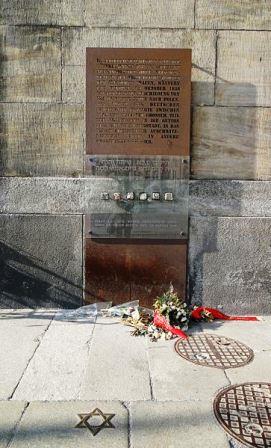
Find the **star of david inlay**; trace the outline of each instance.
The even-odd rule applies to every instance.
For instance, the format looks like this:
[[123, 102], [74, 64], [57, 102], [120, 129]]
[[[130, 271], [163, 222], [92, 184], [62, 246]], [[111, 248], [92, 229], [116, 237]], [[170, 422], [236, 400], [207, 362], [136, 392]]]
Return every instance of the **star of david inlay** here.
[[[103, 413], [100, 409], [96, 408], [93, 411], [87, 414], [78, 414], [78, 416], [81, 420], [80, 421], [75, 427], [76, 428], [88, 428], [93, 435], [94, 436], [98, 434], [102, 429], [107, 428], [115, 428], [111, 421], [115, 414], [105, 413]], [[97, 417], [95, 416], [100, 416], [103, 420], [101, 424], [99, 425], [92, 425], [88, 422], [91, 417]]]

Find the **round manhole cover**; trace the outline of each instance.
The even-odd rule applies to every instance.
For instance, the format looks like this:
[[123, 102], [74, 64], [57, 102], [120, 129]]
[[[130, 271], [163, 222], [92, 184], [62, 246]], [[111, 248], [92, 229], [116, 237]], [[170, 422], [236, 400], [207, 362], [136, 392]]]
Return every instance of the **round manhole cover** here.
[[246, 383], [227, 387], [219, 392], [214, 401], [214, 410], [217, 420], [222, 426], [231, 436], [247, 446], [261, 448], [271, 448], [271, 384], [265, 383]]
[[190, 336], [188, 339], [178, 339], [175, 345], [175, 349], [180, 356], [194, 363], [209, 367], [213, 367], [223, 369], [233, 368], [242, 366], [250, 362], [253, 358], [253, 351], [241, 342], [219, 335], [201, 333]]

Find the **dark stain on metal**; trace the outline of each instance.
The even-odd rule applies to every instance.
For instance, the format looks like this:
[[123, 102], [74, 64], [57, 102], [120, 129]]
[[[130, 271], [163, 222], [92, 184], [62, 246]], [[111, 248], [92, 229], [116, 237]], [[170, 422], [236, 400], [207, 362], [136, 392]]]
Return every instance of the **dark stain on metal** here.
[[167, 241], [166, 245], [161, 241], [151, 241], [145, 240], [134, 242], [130, 240], [110, 241], [96, 240], [86, 239], [85, 259], [86, 273], [86, 292], [85, 301], [89, 303], [97, 301], [112, 301], [115, 303], [121, 303], [131, 300], [139, 299], [142, 306], [151, 306], [156, 297], [167, 289], [171, 281], [180, 297], [185, 297], [186, 279], [186, 269], [187, 247], [186, 243], [173, 241]]
[[187, 340], [178, 339], [175, 344], [175, 350], [180, 356], [196, 364], [208, 367], [212, 367], [222, 369], [226, 369], [240, 367], [247, 364], [253, 360], [254, 355], [252, 349], [240, 342], [233, 339], [217, 335], [202, 333], [190, 336]]
[[[94, 436], [98, 434], [102, 429], [107, 428], [115, 428], [115, 427], [111, 421], [115, 414], [107, 413], [102, 412], [100, 409], [96, 408], [91, 412], [86, 414], [82, 413], [78, 414], [79, 419], [80, 417], [80, 422], [74, 427], [77, 428], [87, 428], [93, 435]], [[100, 425], [90, 425], [89, 420], [93, 417], [101, 417], [102, 421]]]
[[214, 400], [214, 412], [217, 419], [220, 424], [233, 438], [249, 447], [266, 448], [271, 448], [271, 383], [262, 383], [250, 382], [242, 384], [227, 387], [218, 393]]

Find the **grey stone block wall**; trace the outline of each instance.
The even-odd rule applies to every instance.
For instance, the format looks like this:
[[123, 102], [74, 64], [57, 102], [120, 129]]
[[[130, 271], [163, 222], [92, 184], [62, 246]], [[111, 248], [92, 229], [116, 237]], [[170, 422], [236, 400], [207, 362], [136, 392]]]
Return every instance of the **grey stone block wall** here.
[[18, 214], [1, 214], [0, 219], [0, 308], [41, 307], [61, 307], [74, 308], [82, 305], [83, 289], [82, 260], [82, 216]]
[[243, 217], [234, 218], [230, 217], [208, 217], [192, 217], [190, 223], [189, 277], [191, 294], [193, 303], [218, 308], [224, 312], [245, 314], [254, 313], [270, 314], [271, 274], [271, 218]]
[[[97, 210], [99, 193], [105, 188], [100, 182], [84, 178], [83, 161], [85, 150], [85, 50], [86, 46], [117, 47], [135, 47], [192, 48], [192, 96], [190, 210], [189, 278], [189, 295], [192, 301], [222, 307], [225, 311], [243, 313], [249, 312], [270, 313], [270, 275], [271, 163], [271, 122], [270, 117], [271, 95], [270, 67], [271, 39], [270, 5], [264, 0], [243, 2], [200, 0], [106, 0], [40, 0], [38, 7], [34, 0], [3, 0], [0, 24], [0, 120], [0, 177], [1, 301], [1, 306], [76, 306], [82, 302], [83, 276], [83, 214]], [[109, 204], [103, 204], [104, 211], [109, 211]]]

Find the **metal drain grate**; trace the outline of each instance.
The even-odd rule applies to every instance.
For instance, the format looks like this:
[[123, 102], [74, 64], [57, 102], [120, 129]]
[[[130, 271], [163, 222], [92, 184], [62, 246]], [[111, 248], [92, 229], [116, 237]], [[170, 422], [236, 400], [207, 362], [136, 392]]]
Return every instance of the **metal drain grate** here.
[[250, 447], [267, 448], [271, 448], [271, 384], [265, 383], [246, 383], [228, 387], [219, 392], [214, 401], [214, 409], [215, 415], [218, 421], [227, 432], [238, 441]]
[[248, 347], [242, 343], [233, 339], [217, 335], [202, 333], [190, 336], [188, 339], [178, 339], [175, 345], [175, 349], [180, 356], [192, 362], [203, 366], [212, 367], [223, 369], [234, 368], [242, 366], [249, 363], [254, 357], [253, 351]]

